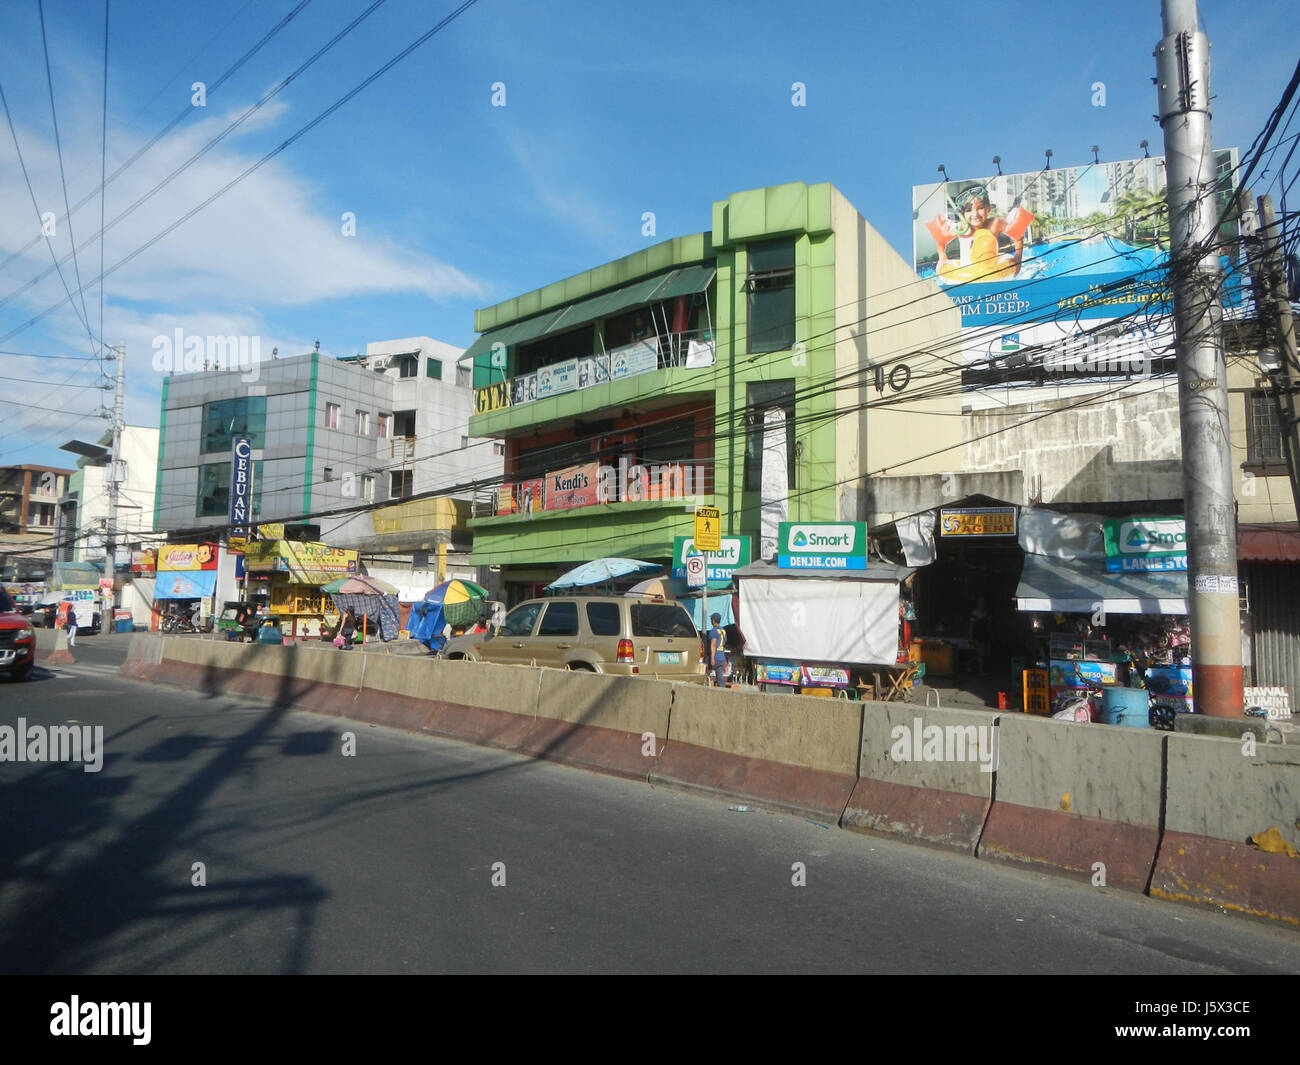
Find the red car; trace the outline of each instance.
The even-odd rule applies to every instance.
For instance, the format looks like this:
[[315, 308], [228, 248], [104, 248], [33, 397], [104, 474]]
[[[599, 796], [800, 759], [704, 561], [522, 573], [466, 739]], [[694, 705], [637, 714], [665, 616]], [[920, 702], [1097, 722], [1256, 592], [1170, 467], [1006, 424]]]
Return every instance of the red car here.
[[34, 667], [35, 635], [30, 619], [20, 614], [8, 592], [0, 587], [0, 672], [20, 681], [29, 680]]

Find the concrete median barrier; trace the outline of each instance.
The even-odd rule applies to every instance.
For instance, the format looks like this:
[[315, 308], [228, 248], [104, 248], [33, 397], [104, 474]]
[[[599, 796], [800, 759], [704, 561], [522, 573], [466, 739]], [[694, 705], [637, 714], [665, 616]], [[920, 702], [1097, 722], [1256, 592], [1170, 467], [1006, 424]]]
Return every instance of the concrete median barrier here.
[[127, 656], [119, 670], [120, 675], [139, 680], [152, 680], [154, 671], [161, 661], [162, 653], [162, 639], [150, 633], [132, 633], [129, 639]]
[[999, 765], [995, 785], [995, 799], [977, 850], [978, 857], [1032, 865], [1047, 866], [1088, 877], [1094, 883], [1145, 892], [1154, 865], [1162, 823], [1164, 743], [1168, 734], [1150, 730], [1092, 724], [1075, 724], [1023, 715], [1003, 714], [999, 722]]
[[[1172, 734], [1168, 739], [1166, 821], [1151, 887], [1152, 896], [1206, 905], [1300, 925], [1300, 856], [1292, 856], [1300, 845], [1300, 747], [1248, 740]], [[1252, 836], [1264, 844], [1250, 843]]]
[[644, 678], [608, 676], [585, 672], [547, 669], [540, 670], [536, 716], [521, 750], [539, 757], [627, 777], [643, 779], [649, 774], [667, 738], [675, 684]]
[[365, 719], [383, 723], [394, 714], [423, 713], [418, 729], [439, 735], [509, 750], [520, 750], [526, 741], [536, 709], [538, 673], [534, 668], [405, 656], [369, 656], [357, 713]]
[[861, 704], [851, 701], [731, 690], [721, 691], [694, 685], [675, 684], [666, 746], [661, 749], [658, 763], [651, 771], [650, 780], [708, 793], [747, 798], [756, 804], [837, 822], [856, 783], [861, 727]]
[[862, 738], [857, 781], [841, 822], [846, 828], [901, 837], [973, 854], [992, 803], [998, 749], [997, 714], [974, 710], [928, 708], [902, 703], [865, 702], [863, 706]]

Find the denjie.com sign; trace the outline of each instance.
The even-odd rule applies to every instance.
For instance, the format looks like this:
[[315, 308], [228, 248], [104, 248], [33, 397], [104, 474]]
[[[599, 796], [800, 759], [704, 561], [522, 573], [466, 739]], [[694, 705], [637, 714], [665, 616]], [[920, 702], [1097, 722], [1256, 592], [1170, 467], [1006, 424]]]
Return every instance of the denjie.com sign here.
[[1106, 520], [1103, 524], [1107, 572], [1119, 572], [1161, 570], [1186, 570], [1186, 528], [1184, 518], [1132, 518]]
[[683, 579], [686, 575], [686, 558], [691, 554], [699, 553], [705, 556], [707, 567], [706, 579], [715, 581], [729, 580], [734, 569], [748, 565], [751, 559], [750, 538], [746, 536], [736, 537], [722, 537], [719, 551], [697, 552], [692, 536], [676, 536], [674, 540], [672, 575]]
[[831, 570], [865, 570], [867, 535], [865, 522], [781, 522], [778, 531], [778, 566], [782, 568], [801, 568]]

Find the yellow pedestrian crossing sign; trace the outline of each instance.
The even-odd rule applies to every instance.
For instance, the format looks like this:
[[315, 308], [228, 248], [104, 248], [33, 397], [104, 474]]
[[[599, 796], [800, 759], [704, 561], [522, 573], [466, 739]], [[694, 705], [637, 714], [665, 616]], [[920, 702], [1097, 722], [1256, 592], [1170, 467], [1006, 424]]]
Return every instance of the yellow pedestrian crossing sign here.
[[720, 508], [707, 506], [697, 506], [695, 510], [694, 527], [694, 545], [696, 550], [706, 552], [718, 552], [721, 548], [721, 519]]

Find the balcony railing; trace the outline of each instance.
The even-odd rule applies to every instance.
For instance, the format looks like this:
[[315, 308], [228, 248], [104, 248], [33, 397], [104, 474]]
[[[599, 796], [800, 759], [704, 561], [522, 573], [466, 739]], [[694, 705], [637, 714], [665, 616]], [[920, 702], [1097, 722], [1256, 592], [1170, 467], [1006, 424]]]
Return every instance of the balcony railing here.
[[398, 460], [411, 459], [415, 458], [416, 442], [416, 436], [411, 436], [390, 438], [390, 458]]
[[652, 335], [598, 355], [575, 356], [540, 368], [534, 371], [476, 389], [476, 413], [482, 414], [662, 369], [677, 367], [689, 369], [711, 367], [716, 357], [713, 331], [706, 329]]
[[548, 513], [629, 502], [661, 502], [711, 496], [714, 490], [713, 460], [687, 458], [668, 460], [643, 459], [639, 463], [633, 456], [620, 456], [615, 462], [603, 465], [594, 461], [548, 472], [540, 477], [508, 480], [476, 490], [473, 502], [473, 517], [515, 516], [527, 519], [543, 512]]

